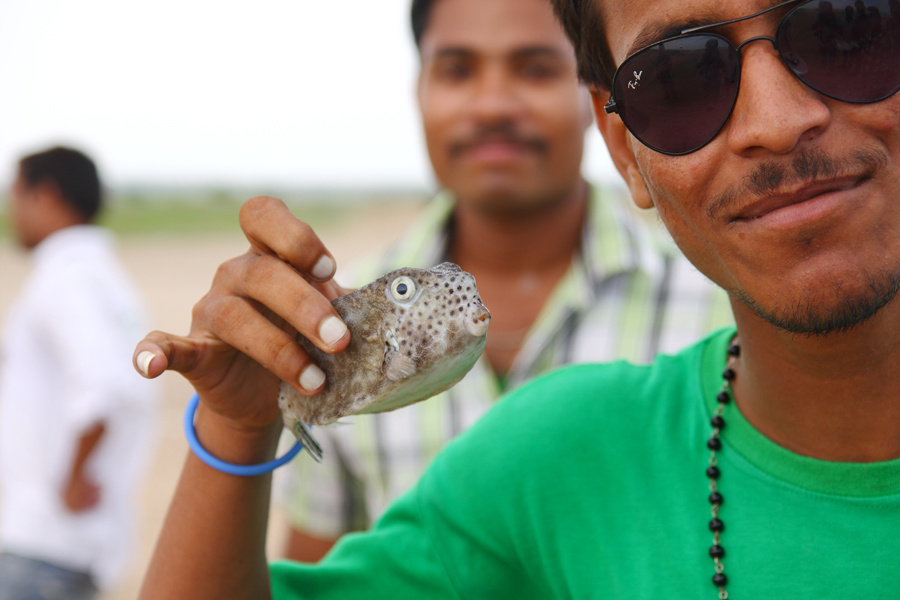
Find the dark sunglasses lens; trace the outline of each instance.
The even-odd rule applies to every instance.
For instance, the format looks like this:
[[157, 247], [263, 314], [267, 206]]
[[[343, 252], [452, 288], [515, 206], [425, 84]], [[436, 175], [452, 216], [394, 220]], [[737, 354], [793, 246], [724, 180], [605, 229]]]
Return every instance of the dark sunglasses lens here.
[[777, 41], [786, 63], [802, 81], [819, 92], [842, 101], [859, 103], [879, 101], [900, 90], [900, 0], [812, 0], [801, 5], [789, 13], [782, 22], [777, 33]]
[[695, 35], [676, 39], [645, 48], [625, 61], [618, 71], [613, 91], [621, 118], [631, 132], [644, 144], [658, 151], [671, 154], [683, 154], [700, 148], [717, 134], [729, 116], [735, 100], [739, 81], [739, 56], [731, 45], [723, 38], [713, 35]]

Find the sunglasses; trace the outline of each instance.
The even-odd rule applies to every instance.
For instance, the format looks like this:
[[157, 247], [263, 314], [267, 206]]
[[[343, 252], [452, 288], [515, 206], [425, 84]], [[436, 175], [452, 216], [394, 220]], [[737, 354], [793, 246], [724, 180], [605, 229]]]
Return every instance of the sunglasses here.
[[[788, 70], [808, 87], [830, 98], [849, 103], [872, 103], [888, 98], [900, 89], [900, 0], [790, 0], [746, 17], [684, 30], [678, 35], [642, 48], [627, 58], [615, 71], [610, 99], [605, 108], [607, 113], [618, 113], [628, 130], [646, 146], [665, 155], [682, 155], [696, 151], [714, 139], [730, 117], [738, 96], [741, 70], [741, 49], [750, 42], [764, 40], [771, 42]], [[774, 37], [760, 36], [746, 40], [737, 47], [723, 36], [701, 31], [750, 19], [791, 4], [797, 4], [779, 22]]]

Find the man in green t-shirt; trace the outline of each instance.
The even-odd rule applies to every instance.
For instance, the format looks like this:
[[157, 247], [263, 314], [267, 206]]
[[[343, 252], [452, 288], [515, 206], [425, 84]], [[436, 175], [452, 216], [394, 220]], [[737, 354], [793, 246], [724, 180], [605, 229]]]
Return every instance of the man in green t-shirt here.
[[[581, 78], [591, 87], [598, 126], [638, 206], [654, 207], [684, 253], [699, 269], [731, 294], [736, 324], [673, 356], [659, 357], [651, 366], [583, 365], [561, 370], [518, 389], [443, 452], [414, 488], [394, 504], [371, 532], [345, 537], [320, 565], [266, 564], [264, 550], [269, 477], [234, 477], [189, 456], [146, 581], [144, 598], [685, 598], [749, 598], [896, 597], [900, 549], [900, 285], [900, 17], [896, 0], [769, 1], [671, 0], [554, 0], [554, 7], [574, 45]], [[272, 198], [254, 198], [243, 207], [240, 222], [253, 248], [219, 269], [211, 291], [196, 307], [190, 337], [154, 332], [137, 346], [134, 363], [149, 378], [171, 368], [187, 376], [202, 400], [195, 425], [201, 442], [212, 455], [231, 463], [252, 464], [272, 459], [281, 424], [275, 398], [278, 381], [299, 381], [311, 362], [290, 339], [293, 327], [332, 353], [347, 346], [347, 334], [326, 342], [336, 315], [326, 299], [342, 291], [331, 281], [330, 255], [315, 235]]]

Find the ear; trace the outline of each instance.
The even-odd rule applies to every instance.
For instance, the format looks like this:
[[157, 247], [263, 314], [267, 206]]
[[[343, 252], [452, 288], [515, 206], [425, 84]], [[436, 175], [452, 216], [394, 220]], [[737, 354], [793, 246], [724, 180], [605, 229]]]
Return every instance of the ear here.
[[582, 126], [585, 133], [587, 132], [588, 128], [592, 126], [594, 121], [593, 108], [593, 101], [589, 89], [579, 83], [579, 109], [581, 114]]
[[48, 223], [53, 223], [62, 226], [66, 226], [85, 223], [85, 218], [77, 210], [70, 201], [65, 198], [59, 186], [52, 181], [38, 182], [33, 188], [33, 200], [37, 209], [41, 211]]
[[424, 63], [421, 63], [418, 73], [415, 80], [415, 93], [417, 108], [421, 114], [424, 97], [425, 78], [426, 76]]
[[31, 189], [33, 199], [44, 208], [55, 207], [66, 203], [61, 197], [61, 193], [58, 187], [55, 183], [48, 181], [45, 181], [36, 183]]
[[633, 150], [633, 139], [618, 114], [607, 114], [604, 109], [609, 97], [609, 91], [602, 88], [592, 86], [590, 90], [595, 116], [600, 133], [603, 137], [615, 166], [627, 184], [633, 200], [637, 206], [643, 209], [649, 209], [654, 206], [653, 202], [637, 163]]

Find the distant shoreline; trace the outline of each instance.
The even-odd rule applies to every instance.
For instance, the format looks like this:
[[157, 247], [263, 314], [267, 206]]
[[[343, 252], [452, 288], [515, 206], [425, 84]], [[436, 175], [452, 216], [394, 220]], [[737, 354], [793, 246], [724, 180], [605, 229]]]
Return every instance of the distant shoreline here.
[[[106, 209], [98, 222], [120, 237], [142, 236], [203, 235], [227, 235], [242, 236], [237, 222], [240, 206], [250, 195], [241, 196], [234, 192], [219, 192], [207, 190], [193, 195], [177, 195], [172, 189], [165, 193], [150, 191], [115, 195], [111, 194]], [[341, 225], [341, 221], [358, 216], [360, 210], [391, 209], [402, 207], [418, 208], [427, 201], [428, 195], [409, 192], [395, 195], [383, 191], [371, 192], [348, 192], [324, 191], [320, 193], [306, 192], [280, 196], [296, 216], [318, 229]], [[8, 239], [11, 232], [5, 210], [0, 210], [0, 239]]]

